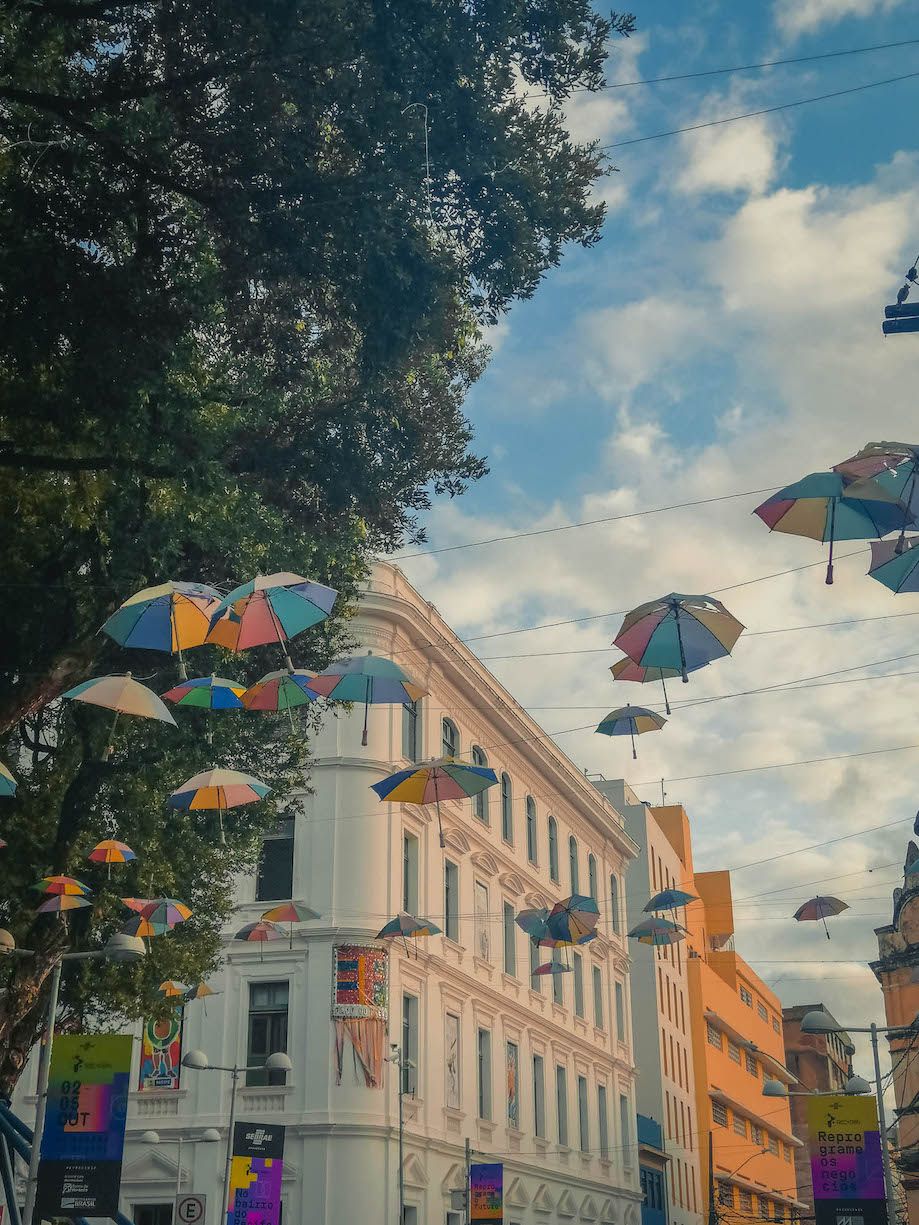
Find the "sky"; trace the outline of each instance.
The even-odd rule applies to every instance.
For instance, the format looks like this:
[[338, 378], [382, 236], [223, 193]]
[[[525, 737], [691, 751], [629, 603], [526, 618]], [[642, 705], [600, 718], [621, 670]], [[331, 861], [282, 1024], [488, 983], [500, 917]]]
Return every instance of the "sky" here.
[[[466, 404], [479, 452], [489, 458], [491, 474], [455, 501], [439, 501], [425, 519], [431, 549], [732, 494], [731, 500], [457, 551], [395, 558], [409, 578], [580, 768], [628, 780], [643, 798], [683, 803], [691, 818], [697, 870], [731, 868], [738, 923], [737, 948], [787, 1005], [821, 1000], [849, 1026], [883, 1020], [881, 994], [866, 962], [878, 953], [873, 928], [887, 922], [919, 799], [919, 750], [752, 772], [751, 768], [918, 743], [919, 618], [919, 595], [894, 595], [866, 575], [867, 543], [845, 544], [830, 587], [820, 565], [764, 581], [764, 576], [825, 560], [825, 545], [769, 532], [751, 512], [771, 491], [847, 457], [872, 439], [916, 440], [919, 335], [883, 339], [879, 325], [919, 247], [919, 153], [915, 147], [918, 77], [691, 133], [611, 149], [616, 169], [597, 186], [610, 208], [602, 243], [588, 251], [572, 247], [530, 300], [519, 304], [490, 332], [493, 360]], [[636, 36], [612, 44], [606, 80], [621, 82], [919, 39], [919, 12], [905, 0], [763, 0], [756, 4], [638, 0]], [[608, 145], [919, 71], [919, 44], [786, 66], [577, 95], [567, 107], [572, 134]], [[663, 731], [642, 737], [635, 763], [627, 741], [597, 736], [591, 728], [608, 709], [628, 702], [658, 705], [659, 688], [613, 682], [608, 669], [621, 655], [610, 646], [624, 610], [669, 591], [704, 593], [727, 587], [725, 605], [748, 627], [730, 657], [669, 686], [674, 702], [719, 696], [848, 669], [831, 684], [737, 697], [674, 710]], [[799, 904], [819, 891], [845, 899], [851, 908], [824, 930], [790, 918]], [[578, 618], [578, 622], [525, 633], [520, 628]], [[879, 619], [819, 629], [792, 628], [864, 618]]]

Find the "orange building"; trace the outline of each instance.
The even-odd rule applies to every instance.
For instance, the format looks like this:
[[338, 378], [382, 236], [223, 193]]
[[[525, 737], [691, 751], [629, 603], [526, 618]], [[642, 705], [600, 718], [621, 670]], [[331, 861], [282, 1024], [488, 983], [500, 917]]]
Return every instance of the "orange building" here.
[[[679, 886], [699, 897], [685, 909], [689, 933], [686, 944], [697, 1121], [704, 1207], [707, 1212], [711, 1185], [715, 1183], [719, 1214], [726, 1222], [746, 1225], [754, 1219], [787, 1220], [807, 1207], [796, 1199], [794, 1149], [801, 1144], [792, 1133], [788, 1100], [763, 1097], [763, 1082], [772, 1078], [794, 1085], [796, 1078], [785, 1066], [781, 1003], [735, 951], [733, 906], [729, 871], [694, 873], [686, 814], [679, 804], [653, 809], [655, 818], [678, 849], [685, 874]], [[714, 1168], [708, 1167], [710, 1136]]]

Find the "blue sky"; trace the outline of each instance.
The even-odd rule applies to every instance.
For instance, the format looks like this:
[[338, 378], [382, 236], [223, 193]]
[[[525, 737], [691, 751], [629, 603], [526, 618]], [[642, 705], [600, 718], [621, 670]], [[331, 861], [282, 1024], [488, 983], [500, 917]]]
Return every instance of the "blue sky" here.
[[[613, 151], [618, 170], [598, 188], [610, 205], [604, 240], [592, 251], [571, 250], [530, 302], [519, 303], [492, 335], [494, 359], [467, 403], [480, 451], [491, 458], [492, 474], [460, 500], [438, 504], [427, 518], [432, 547], [747, 490], [772, 489], [844, 458], [873, 438], [914, 438], [919, 337], [881, 338], [880, 322], [919, 246], [919, 157], [915, 145], [919, 77], [862, 93]], [[895, 820], [893, 829], [800, 853], [734, 876], [736, 897], [785, 890], [741, 905], [741, 948], [788, 1004], [821, 997], [849, 1022], [880, 1014], [880, 997], [864, 961], [877, 954], [873, 929], [886, 918], [912, 820], [919, 753], [861, 757], [804, 768], [716, 777], [724, 771], [916, 742], [917, 677], [891, 674], [919, 669], [918, 621], [908, 618], [752, 637], [759, 631], [919, 610], [917, 596], [895, 597], [865, 576], [864, 554], [838, 565], [836, 585], [826, 588], [819, 567], [765, 583], [750, 581], [824, 556], [815, 542], [769, 534], [751, 514], [763, 495], [532, 539], [403, 561], [408, 576], [464, 637], [510, 632], [543, 620], [595, 617], [577, 624], [476, 642], [477, 653], [550, 733], [582, 726], [625, 701], [655, 704], [646, 688], [611, 683], [617, 617], [599, 618], [671, 590], [704, 591], [743, 582], [724, 602], [750, 628], [731, 658], [695, 675], [678, 697], [714, 697], [857, 665], [856, 677], [893, 677], [721, 701], [675, 714], [661, 733], [643, 738], [637, 764], [620, 745], [584, 730], [556, 736], [578, 765], [635, 783], [707, 773], [711, 778], [666, 784], [668, 797], [685, 803], [693, 822], [699, 868], [732, 867]], [[919, 12], [905, 0], [771, 0], [741, 4], [638, 3], [638, 34], [614, 45], [607, 79], [628, 80], [919, 38]], [[918, 46], [759, 71], [577, 96], [567, 109], [572, 133], [609, 143], [919, 71]], [[851, 912], [835, 922], [833, 943], [788, 916], [828, 876], [821, 889], [850, 900]]]

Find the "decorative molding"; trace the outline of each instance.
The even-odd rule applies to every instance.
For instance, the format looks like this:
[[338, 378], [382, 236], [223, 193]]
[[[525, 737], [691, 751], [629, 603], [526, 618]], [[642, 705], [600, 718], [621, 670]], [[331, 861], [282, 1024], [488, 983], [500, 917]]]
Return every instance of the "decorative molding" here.
[[534, 1212], [546, 1214], [552, 1213], [555, 1207], [554, 1202], [550, 1194], [546, 1183], [541, 1183], [538, 1188], [533, 1198], [532, 1205]]
[[543, 891], [531, 890], [524, 898], [527, 907], [535, 909], [544, 908], [550, 910], [555, 903], [555, 899], [549, 894]]
[[470, 862], [481, 872], [489, 876], [496, 876], [500, 869], [500, 865], [494, 856], [488, 850], [484, 850], [473, 853], [470, 857]]
[[[465, 833], [458, 827], [444, 825], [443, 830], [444, 840], [446, 845], [458, 851], [460, 854], [465, 855], [469, 853], [471, 848], [471, 844]], [[476, 857], [473, 857], [473, 863]]]
[[428, 1177], [423, 1164], [415, 1154], [409, 1153], [403, 1163], [403, 1177], [406, 1185], [422, 1189], [428, 1187]]
[[500, 873], [498, 879], [500, 885], [506, 890], [517, 897], [525, 892], [528, 883], [514, 871], [510, 870]]
[[600, 1218], [602, 1225], [617, 1225], [616, 1210], [612, 1199], [607, 1199], [603, 1204], [600, 1214]]
[[511, 1182], [505, 1194], [505, 1203], [513, 1207], [526, 1208], [530, 1202], [520, 1178], [514, 1178]]
[[587, 1222], [595, 1222], [598, 1218], [598, 1214], [596, 1205], [592, 1197], [588, 1193], [585, 1197], [582, 1203], [579, 1215], [579, 1220]]
[[574, 1218], [576, 1214], [577, 1210], [573, 1197], [570, 1191], [565, 1189], [559, 1199], [557, 1209], [558, 1217]]

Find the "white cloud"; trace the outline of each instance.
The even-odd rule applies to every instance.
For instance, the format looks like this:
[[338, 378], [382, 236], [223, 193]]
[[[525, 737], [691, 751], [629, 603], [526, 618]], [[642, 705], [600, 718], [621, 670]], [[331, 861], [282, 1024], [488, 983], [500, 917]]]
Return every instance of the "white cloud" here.
[[707, 313], [703, 303], [690, 295], [673, 292], [650, 295], [622, 306], [604, 308], [583, 314], [576, 326], [587, 354], [585, 372], [597, 390], [607, 398], [619, 398], [683, 358], [709, 334]]
[[676, 190], [685, 194], [712, 192], [732, 193], [739, 191], [760, 194], [771, 184], [779, 168], [777, 128], [763, 116], [731, 125], [718, 126], [692, 133], [686, 133], [681, 137], [682, 155], [685, 163], [676, 180]]
[[775, 19], [781, 31], [786, 37], [793, 38], [812, 32], [824, 25], [835, 23], [847, 18], [864, 18], [891, 11], [900, 4], [903, 0], [777, 0], [775, 8]]

